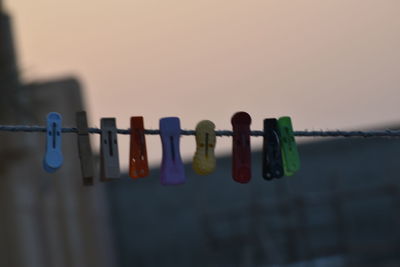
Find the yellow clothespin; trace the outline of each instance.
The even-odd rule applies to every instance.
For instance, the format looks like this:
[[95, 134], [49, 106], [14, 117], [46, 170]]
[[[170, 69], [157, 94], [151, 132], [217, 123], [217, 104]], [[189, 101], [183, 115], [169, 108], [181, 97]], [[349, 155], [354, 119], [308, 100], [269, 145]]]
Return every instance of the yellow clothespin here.
[[196, 173], [202, 175], [206, 175], [211, 173], [215, 170], [216, 164], [214, 149], [216, 144], [215, 125], [211, 121], [207, 120], [203, 120], [198, 123], [196, 127], [196, 151], [193, 160], [193, 168]]

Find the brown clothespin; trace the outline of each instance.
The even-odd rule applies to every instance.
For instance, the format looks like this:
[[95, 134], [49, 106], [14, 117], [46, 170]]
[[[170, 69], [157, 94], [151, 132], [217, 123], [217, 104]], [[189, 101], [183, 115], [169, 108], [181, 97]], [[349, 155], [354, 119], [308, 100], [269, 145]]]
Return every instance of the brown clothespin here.
[[117, 135], [116, 122], [115, 118], [101, 118], [101, 140], [100, 149], [101, 159], [100, 163], [101, 175], [100, 177], [101, 181], [109, 181], [120, 178], [119, 154], [118, 150]]
[[88, 128], [87, 117], [85, 111], [80, 111], [76, 113], [76, 125], [78, 132], [78, 140], [77, 138], [80, 162], [83, 181], [83, 185], [88, 186], [93, 184], [94, 170], [92, 149], [90, 143]]

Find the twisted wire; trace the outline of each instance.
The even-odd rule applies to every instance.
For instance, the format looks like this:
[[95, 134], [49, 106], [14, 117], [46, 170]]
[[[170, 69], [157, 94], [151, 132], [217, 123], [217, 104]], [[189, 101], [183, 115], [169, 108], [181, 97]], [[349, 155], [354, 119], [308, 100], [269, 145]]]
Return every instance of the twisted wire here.
[[[400, 130], [391, 130], [387, 130], [373, 131], [344, 131], [340, 130], [330, 131], [326, 131], [322, 130], [318, 131], [294, 131], [294, 135], [300, 137], [361, 137], [365, 138], [372, 137], [400, 137]], [[9, 132], [46, 132], [46, 127], [40, 126], [18, 125], [0, 125], [0, 131]], [[221, 137], [228, 136], [232, 136], [233, 132], [229, 130], [215, 130], [216, 135]], [[78, 129], [74, 127], [66, 127], [61, 129], [62, 133], [78, 133]], [[151, 135], [159, 135], [161, 131], [154, 129], [146, 129], [144, 134]], [[261, 137], [264, 135], [263, 131], [255, 130], [250, 132], [250, 136]], [[195, 135], [195, 130], [181, 130], [181, 135], [188, 136]], [[130, 135], [130, 129], [117, 129], [117, 134]], [[88, 132], [92, 134], [101, 134], [101, 129], [97, 128], [89, 128]]]

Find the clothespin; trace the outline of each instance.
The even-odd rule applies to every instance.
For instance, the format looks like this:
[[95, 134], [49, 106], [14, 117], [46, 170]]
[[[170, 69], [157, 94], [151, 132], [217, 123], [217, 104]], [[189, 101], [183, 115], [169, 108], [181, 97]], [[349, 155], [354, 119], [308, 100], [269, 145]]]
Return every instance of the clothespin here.
[[251, 158], [250, 135], [250, 130], [251, 118], [249, 114], [245, 112], [239, 112], [234, 114], [231, 120], [233, 128], [233, 141], [232, 164], [232, 174], [233, 178], [236, 182], [243, 183], [248, 183], [251, 179]]
[[281, 178], [284, 174], [282, 158], [280, 143], [279, 138], [279, 132], [277, 119], [264, 119], [264, 137], [263, 142], [262, 163], [263, 167], [262, 172], [263, 176], [266, 180], [270, 180], [274, 178]]
[[145, 138], [144, 129], [143, 117], [131, 117], [131, 125], [130, 148], [130, 159], [129, 164], [130, 168], [129, 171], [130, 177], [134, 178], [145, 177], [149, 174], [148, 163]]
[[78, 132], [77, 139], [79, 156], [83, 181], [83, 185], [93, 185], [94, 175], [94, 170], [93, 155], [89, 137], [87, 118], [85, 111], [80, 111], [76, 113], [76, 125]]
[[61, 149], [62, 142], [61, 131], [62, 118], [60, 114], [55, 112], [52, 112], [47, 115], [46, 146], [46, 151], [43, 162], [43, 166], [46, 171], [50, 173], [54, 172], [59, 168], [60, 168], [63, 162], [63, 157]]
[[100, 147], [101, 159], [100, 163], [101, 165], [101, 181], [109, 181], [120, 178], [119, 153], [118, 149], [117, 136], [116, 122], [115, 118], [101, 118], [101, 143]]
[[210, 174], [214, 171], [216, 166], [216, 162], [214, 150], [216, 142], [215, 127], [214, 123], [208, 120], [203, 120], [197, 124], [196, 129], [196, 151], [193, 160], [193, 165], [192, 163], [193, 168], [197, 174], [204, 175]]
[[291, 176], [300, 169], [300, 160], [296, 142], [294, 137], [292, 123], [290, 117], [281, 117], [278, 121], [278, 125], [280, 137], [281, 149], [283, 161], [284, 168], [284, 172], [285, 176]]
[[180, 122], [179, 118], [175, 117], [168, 117], [160, 119], [160, 135], [162, 143], [162, 151], [163, 149], [161, 168], [160, 180], [163, 185], [172, 185], [181, 184], [185, 182], [186, 178], [184, 170], [184, 166], [180, 154], [179, 146], [181, 129], [180, 126]]

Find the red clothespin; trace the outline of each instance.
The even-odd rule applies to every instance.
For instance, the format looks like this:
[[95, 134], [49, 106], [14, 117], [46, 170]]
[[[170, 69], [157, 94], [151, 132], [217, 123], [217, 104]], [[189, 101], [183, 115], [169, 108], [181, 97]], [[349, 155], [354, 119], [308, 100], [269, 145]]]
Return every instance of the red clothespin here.
[[144, 129], [143, 117], [131, 117], [131, 129], [130, 146], [130, 150], [129, 167], [130, 165], [129, 173], [130, 177], [134, 178], [145, 177], [149, 174], [147, 154], [145, 138]]
[[233, 178], [236, 182], [243, 183], [248, 183], [251, 179], [251, 158], [250, 135], [250, 130], [251, 118], [249, 114], [245, 112], [239, 112], [234, 114], [231, 120], [233, 128], [233, 141], [232, 164], [232, 174]]

